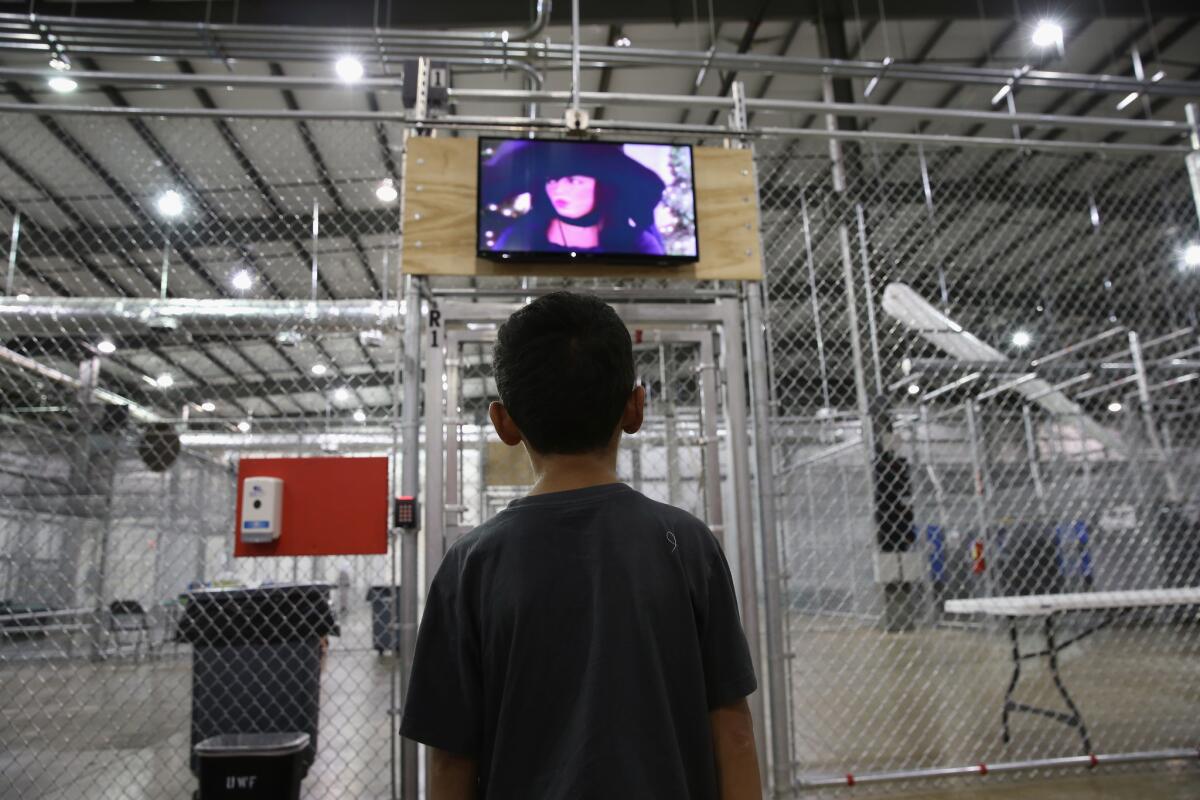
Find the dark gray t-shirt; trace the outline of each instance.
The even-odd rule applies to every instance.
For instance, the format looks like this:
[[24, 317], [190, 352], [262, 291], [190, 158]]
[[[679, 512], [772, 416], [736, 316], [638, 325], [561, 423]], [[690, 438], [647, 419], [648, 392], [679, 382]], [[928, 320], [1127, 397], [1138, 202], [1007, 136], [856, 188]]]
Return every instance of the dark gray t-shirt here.
[[479, 761], [480, 798], [488, 800], [716, 800], [718, 792], [708, 711], [751, 694], [757, 686], [727, 563], [718, 541], [703, 523], [684, 511], [651, 500], [623, 484], [615, 484], [522, 498], [451, 546], [433, 581], [420, 628], [401, 728], [403, 736]]

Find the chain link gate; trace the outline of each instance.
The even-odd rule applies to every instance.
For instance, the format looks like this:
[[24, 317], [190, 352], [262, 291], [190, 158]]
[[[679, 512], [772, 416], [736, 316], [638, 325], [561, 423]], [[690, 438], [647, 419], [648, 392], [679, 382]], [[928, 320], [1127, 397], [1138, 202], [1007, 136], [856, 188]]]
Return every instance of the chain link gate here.
[[[1120, 156], [882, 144], [845, 145], [846, 191], [834, 190], [827, 149], [781, 140], [760, 145], [757, 152], [766, 254], [778, 499], [785, 574], [785, 622], [793, 653], [789, 707], [798, 785], [812, 788], [845, 786], [947, 773], [979, 774], [978, 764], [1007, 764], [1025, 776], [1045, 771], [1044, 759], [1090, 754], [1178, 754], [1194, 747], [1200, 637], [1195, 605], [1056, 615], [1059, 643], [1078, 637], [1048, 665], [1041, 617], [1009, 624], [1002, 618], [945, 612], [947, 599], [1200, 585], [1200, 530], [1196, 495], [1196, 276], [1184, 268], [1183, 247], [1196, 236], [1196, 218], [1182, 158], [1146, 155]], [[900, 579], [880, 573], [881, 551], [906, 554]], [[1023, 656], [1017, 676], [1010, 658], [1015, 645]]]
[[[395, 455], [398, 322], [381, 311], [396, 282], [399, 212], [374, 194], [381, 181], [399, 179], [391, 142], [401, 142], [399, 126], [370, 122], [69, 116], [0, 114], [0, 224], [5, 273], [0, 349], [0, 603], [0, 795], [7, 797], [189, 798], [196, 784], [189, 768], [194, 649], [174, 635], [190, 588], [327, 582], [341, 633], [323, 642], [319, 668], [318, 748], [304, 790], [314, 796], [395, 797], [399, 658], [374, 636], [370, 587], [395, 587], [398, 554], [336, 558], [232, 559], [237, 462], [243, 456]], [[264, 716], [293, 701], [271, 692], [302, 678], [301, 662], [264, 656], [256, 662]]]

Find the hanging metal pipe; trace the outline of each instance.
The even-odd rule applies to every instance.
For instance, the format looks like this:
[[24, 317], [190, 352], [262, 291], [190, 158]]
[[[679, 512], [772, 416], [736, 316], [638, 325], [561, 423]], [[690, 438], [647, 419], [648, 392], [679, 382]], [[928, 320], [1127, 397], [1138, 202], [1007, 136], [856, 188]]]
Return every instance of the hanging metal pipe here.
[[1142, 350], [1137, 332], [1131, 331], [1127, 334], [1134, 365], [1134, 377], [1136, 381], [1139, 402], [1147, 439], [1156, 458], [1163, 466], [1164, 478], [1167, 485], [1167, 501], [1178, 502], [1182, 496], [1178, 478], [1163, 446], [1154, 417], [1153, 405], [1142, 354]]
[[215, 39], [231, 35], [259, 34], [272, 39], [283, 37], [313, 38], [340, 42], [359, 36], [371, 41], [387, 41], [397, 38], [455, 39], [465, 41], [497, 41], [506, 33], [511, 41], [520, 42], [539, 35], [549, 23], [552, 7], [551, 0], [538, 0], [535, 18], [529, 26], [515, 31], [456, 31], [417, 29], [346, 27], [309, 27], [286, 25], [265, 25], [155, 21], [46, 15], [1, 14], [0, 21], [29, 25], [44, 25], [60, 37], [79, 31], [95, 30], [109, 36], [115, 31], [174, 31], [190, 39], [201, 38]]
[[57, 337], [81, 330], [104, 330], [116, 335], [127, 333], [143, 333], [149, 328], [182, 328], [192, 332], [248, 332], [274, 333], [284, 330], [334, 332], [385, 328], [399, 323], [401, 309], [398, 303], [373, 300], [347, 300], [312, 302], [304, 300], [216, 299], [70, 298], [40, 297], [23, 300], [7, 297], [0, 300], [0, 327], [10, 334]]
[[571, 11], [572, 15], [571, 22], [571, 108], [578, 111], [580, 105], [580, 15], [579, 0], [572, 0]]
[[[403, 112], [339, 111], [313, 111], [144, 107], [53, 105], [0, 102], [0, 113], [87, 115], [92, 116], [250, 119], [300, 119], [390, 121], [418, 130], [502, 130], [522, 133], [537, 129], [560, 131], [565, 129], [563, 119], [517, 117], [459, 116], [407, 118]], [[1159, 145], [1117, 142], [1095, 142], [1053, 139], [1026, 139], [1016, 142], [1009, 138], [895, 133], [767, 126], [739, 131], [740, 136], [760, 138], [804, 138], [970, 146], [1031, 149], [1068, 152], [1077, 151], [1091, 152], [1176, 154], [1187, 152], [1186, 146]], [[593, 120], [588, 130], [596, 135], [639, 133], [685, 135], [700, 137], [726, 137], [728, 127], [715, 125]]]
[[13, 293], [13, 289], [15, 278], [15, 274], [19, 251], [19, 246], [21, 215], [19, 211], [14, 213], [8, 258], [8, 269], [5, 284], [5, 295], [10, 297]]
[[[87, 53], [91, 47], [99, 54], [162, 55], [172, 49], [183, 49], [200, 58], [211, 58], [214, 43], [226, 57], [253, 58], [282, 44], [293, 46], [295, 57], [327, 59], [336, 49], [359, 44], [364, 51], [381, 50], [390, 57], [396, 44], [442, 44], [457, 48], [465, 54], [483, 53], [499, 56], [505, 31], [463, 32], [358, 28], [317, 29], [288, 26], [260, 26], [146, 22], [36, 16], [32, 19], [52, 27], [76, 53]], [[890, 79], [1004, 86], [1012, 81], [1012, 70], [939, 64], [905, 64], [892, 61], [794, 57], [741, 53], [590, 46], [580, 47], [580, 57], [615, 65], [650, 66], [665, 65], [698, 68], [709, 62], [712, 69], [746, 72], [791, 72], [869, 79], [886, 69]], [[1148, 81], [1129, 76], [1080, 74], [1046, 70], [1028, 70], [1021, 75], [1021, 86], [1123, 94], [1129, 92], [1194, 98], [1198, 92], [1195, 82], [1168, 79]], [[540, 34], [549, 19], [550, 2], [539, 6], [537, 20], [527, 29], [508, 33], [508, 47], [516, 57], [527, 57], [544, 48], [547, 59], [570, 60], [570, 48], [559, 45], [535, 46], [526, 41]], [[5, 14], [0, 21], [27, 28], [30, 16]], [[10, 39], [12, 47], [27, 48], [29, 43]], [[136, 39], [122, 39], [124, 32], [137, 32]], [[154, 32], [166, 34], [155, 41]]]
[[[44, 364], [6, 347], [0, 346], [0, 360], [31, 372], [41, 377], [82, 392], [87, 388], [79, 377], [61, 371], [53, 367]], [[151, 422], [161, 422], [165, 418], [154, 410], [139, 404], [114, 392], [96, 386], [90, 389], [92, 398], [110, 404], [129, 408], [131, 415], [142, 421]]]

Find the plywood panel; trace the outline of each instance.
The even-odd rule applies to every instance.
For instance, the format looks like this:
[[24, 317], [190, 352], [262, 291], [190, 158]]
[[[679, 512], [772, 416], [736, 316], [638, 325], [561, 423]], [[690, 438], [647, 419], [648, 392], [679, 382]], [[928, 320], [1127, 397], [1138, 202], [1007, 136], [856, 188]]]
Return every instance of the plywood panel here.
[[411, 138], [406, 145], [405, 215], [403, 271], [423, 275], [570, 276], [712, 280], [760, 280], [762, 275], [757, 198], [752, 157], [749, 151], [699, 147], [694, 149], [695, 180], [701, 261], [677, 266], [635, 266], [589, 262], [562, 264], [530, 262], [510, 265], [476, 257], [476, 217], [477, 139]]

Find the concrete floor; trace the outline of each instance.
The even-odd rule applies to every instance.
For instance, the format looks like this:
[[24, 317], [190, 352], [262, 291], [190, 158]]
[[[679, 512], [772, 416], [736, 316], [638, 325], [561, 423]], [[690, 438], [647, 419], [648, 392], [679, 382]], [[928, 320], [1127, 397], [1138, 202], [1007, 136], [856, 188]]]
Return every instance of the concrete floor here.
[[[1007, 638], [1000, 629], [929, 629], [889, 635], [847, 620], [793, 618], [793, 723], [801, 765], [819, 775], [919, 766], [945, 766], [1076, 753], [1079, 747], [1076, 735], [1054, 722], [1025, 716], [1014, 719], [1014, 742], [1006, 747], [999, 738], [999, 705], [1010, 673]], [[82, 658], [45, 660], [50, 643], [0, 647], [0, 797], [4, 800], [188, 800], [196, 783], [188, 768], [191, 662], [187, 649], [169, 646], [159, 658], [139, 662], [127, 657], [94, 664]], [[1063, 674], [1093, 730], [1097, 752], [1117, 752], [1158, 747], [1195, 747], [1200, 737], [1200, 641], [1184, 628], [1131, 627], [1108, 631], [1079, 644], [1063, 662]], [[372, 651], [367, 614], [361, 606], [343, 622], [343, 637], [333, 639], [322, 679], [320, 743], [317, 760], [304, 784], [303, 798], [390, 798], [393, 717], [389, 714], [394, 660]], [[1165, 764], [1138, 774], [1115, 770], [1022, 783], [997, 777], [963, 782], [937, 792], [903, 784], [838, 792], [838, 796], [903, 796], [913, 800], [943, 798], [1074, 800], [1081, 798], [1171, 800], [1200, 797], [1200, 768], [1180, 769]], [[1051, 705], [1056, 696], [1044, 668], [1030, 664], [1020, 689], [1023, 699]], [[34, 660], [14, 660], [17, 651]]]

